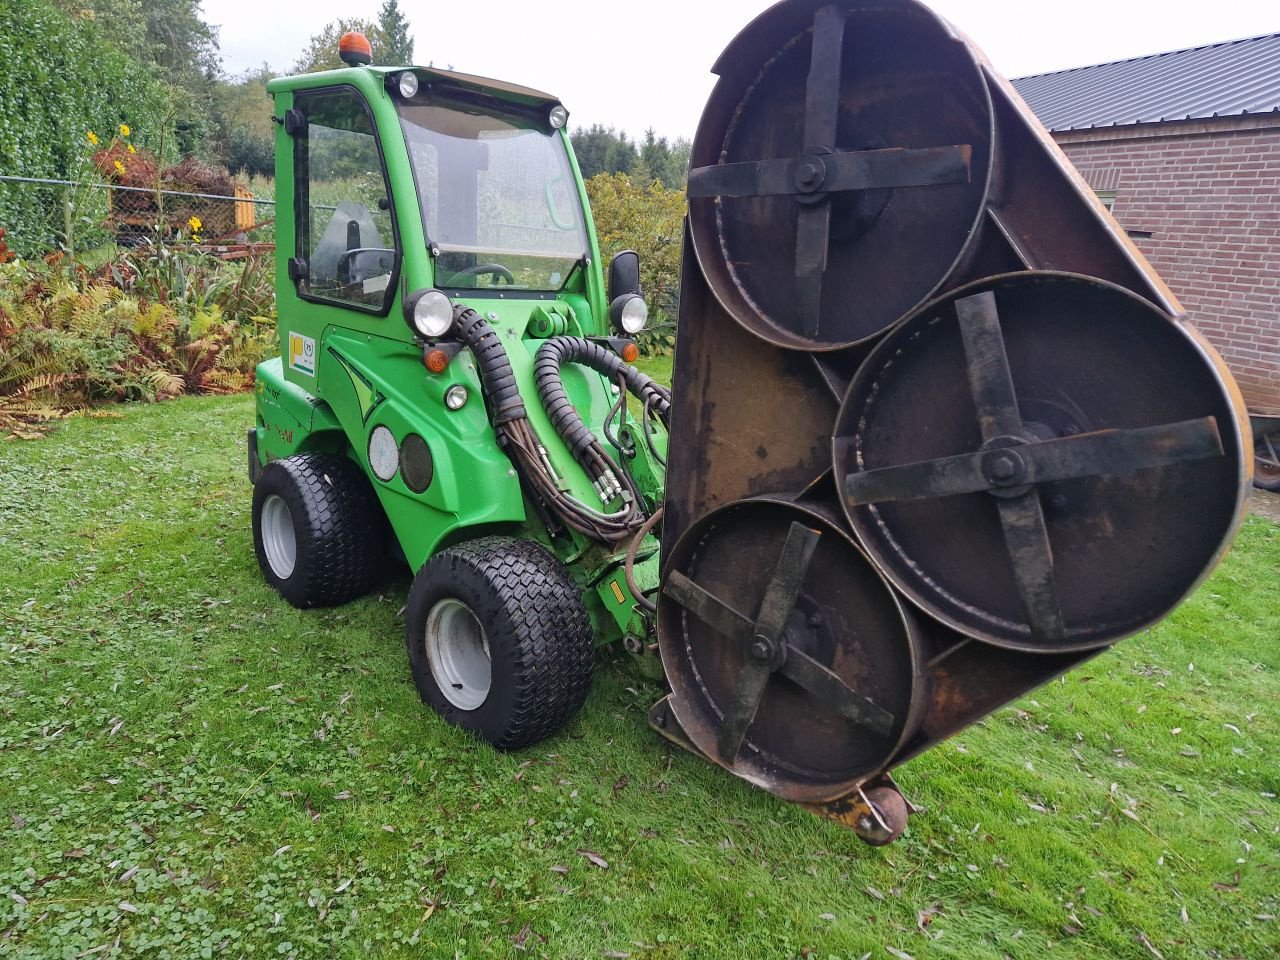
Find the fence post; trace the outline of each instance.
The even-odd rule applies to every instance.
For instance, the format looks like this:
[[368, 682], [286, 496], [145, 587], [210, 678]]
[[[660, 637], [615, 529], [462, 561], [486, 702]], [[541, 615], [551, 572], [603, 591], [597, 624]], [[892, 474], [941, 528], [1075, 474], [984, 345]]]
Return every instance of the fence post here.
[[64, 241], [64, 249], [70, 263], [74, 264], [75, 259], [74, 244], [74, 187], [68, 186], [64, 192], [63, 197]]

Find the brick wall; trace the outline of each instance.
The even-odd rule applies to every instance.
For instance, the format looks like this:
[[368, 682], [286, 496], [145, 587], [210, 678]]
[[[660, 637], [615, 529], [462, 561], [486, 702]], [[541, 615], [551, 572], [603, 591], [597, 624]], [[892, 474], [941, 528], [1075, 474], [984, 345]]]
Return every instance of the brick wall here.
[[1194, 323], [1222, 353], [1236, 377], [1252, 410], [1280, 414], [1280, 117], [1271, 115], [1190, 123], [1148, 124], [1102, 130], [1060, 132], [1054, 136], [1093, 188], [1116, 191], [1113, 215], [1126, 230], [1152, 233], [1135, 241], [1180, 299]]

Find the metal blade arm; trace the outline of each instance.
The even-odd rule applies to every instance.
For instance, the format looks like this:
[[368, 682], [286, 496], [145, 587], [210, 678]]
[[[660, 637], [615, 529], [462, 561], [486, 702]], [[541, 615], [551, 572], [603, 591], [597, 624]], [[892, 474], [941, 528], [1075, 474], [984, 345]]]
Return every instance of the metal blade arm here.
[[937, 497], [998, 489], [1003, 484], [992, 478], [992, 461], [1008, 457], [1016, 469], [1005, 486], [1053, 482], [1098, 475], [1119, 475], [1222, 455], [1223, 448], [1215, 417], [1208, 417], [1142, 428], [1109, 430], [849, 474], [845, 478], [845, 494], [853, 505]]
[[[689, 173], [688, 196], [692, 198], [715, 197], [752, 197], [796, 194], [802, 192], [823, 193], [967, 183], [970, 176], [971, 149], [967, 144], [918, 149], [891, 148], [876, 150], [837, 152], [816, 157], [737, 162], [696, 168]], [[820, 182], [808, 189], [798, 188], [796, 179], [799, 163], [804, 159], [821, 161]]]
[[820, 702], [854, 722], [884, 736], [890, 735], [894, 722], [894, 715], [852, 690], [839, 676], [805, 653], [792, 647], [787, 650], [787, 658], [780, 671], [786, 677], [806, 690]]

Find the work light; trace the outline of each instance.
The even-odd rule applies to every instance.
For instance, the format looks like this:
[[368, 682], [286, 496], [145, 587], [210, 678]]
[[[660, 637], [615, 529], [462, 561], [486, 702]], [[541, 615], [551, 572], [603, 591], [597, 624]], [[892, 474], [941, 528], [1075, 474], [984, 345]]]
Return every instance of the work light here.
[[616, 330], [624, 335], [633, 336], [641, 331], [647, 322], [648, 314], [647, 304], [639, 294], [629, 293], [617, 297], [610, 306], [610, 318]]
[[444, 336], [453, 325], [453, 307], [447, 296], [438, 290], [429, 289], [411, 295], [406, 305], [407, 318], [413, 330], [422, 337], [432, 339]]

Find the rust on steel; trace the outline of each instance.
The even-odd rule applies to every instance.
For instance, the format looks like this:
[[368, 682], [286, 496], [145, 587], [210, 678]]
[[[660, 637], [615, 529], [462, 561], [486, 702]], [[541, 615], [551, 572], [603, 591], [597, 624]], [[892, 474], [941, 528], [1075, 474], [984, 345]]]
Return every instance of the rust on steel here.
[[1240, 395], [1220, 359], [1186, 321], [1180, 306], [1019, 99], [972, 44], [915, 0], [785, 0], [761, 14], [733, 40], [713, 68], [718, 78], [693, 142], [678, 328], [657, 641], [672, 692], [651, 710], [650, 722], [661, 735], [752, 783], [846, 826], [870, 844], [888, 843], [902, 833], [910, 809], [888, 771], [1167, 614], [1214, 568], [1241, 521], [1253, 447]]

